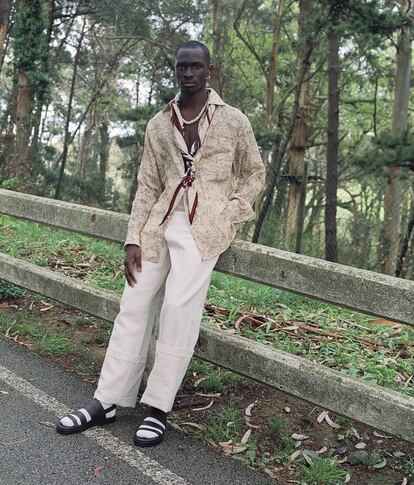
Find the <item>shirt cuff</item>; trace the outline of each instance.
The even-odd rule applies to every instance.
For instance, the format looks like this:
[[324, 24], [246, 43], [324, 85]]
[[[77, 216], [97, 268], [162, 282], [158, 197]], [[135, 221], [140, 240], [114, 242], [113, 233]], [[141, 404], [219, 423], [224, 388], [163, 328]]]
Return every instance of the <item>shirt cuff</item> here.
[[124, 244], [124, 250], [126, 250], [126, 246], [129, 244], [133, 244], [139, 246], [141, 246], [140, 240], [138, 239], [127, 239]]
[[255, 217], [255, 212], [249, 203], [243, 199], [239, 198], [232, 198], [227, 204], [227, 211], [229, 212], [230, 218], [232, 222], [237, 223], [245, 222], [251, 220]]

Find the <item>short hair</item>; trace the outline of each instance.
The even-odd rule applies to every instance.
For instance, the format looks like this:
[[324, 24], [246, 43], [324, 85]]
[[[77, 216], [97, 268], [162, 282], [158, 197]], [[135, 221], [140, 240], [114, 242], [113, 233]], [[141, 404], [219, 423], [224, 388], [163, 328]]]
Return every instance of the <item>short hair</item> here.
[[197, 49], [202, 49], [209, 65], [210, 65], [211, 59], [210, 52], [207, 46], [201, 42], [195, 40], [191, 40], [185, 42], [176, 48], [174, 52], [175, 57], [177, 57], [178, 51], [184, 48], [190, 48], [194, 49], [199, 48]]

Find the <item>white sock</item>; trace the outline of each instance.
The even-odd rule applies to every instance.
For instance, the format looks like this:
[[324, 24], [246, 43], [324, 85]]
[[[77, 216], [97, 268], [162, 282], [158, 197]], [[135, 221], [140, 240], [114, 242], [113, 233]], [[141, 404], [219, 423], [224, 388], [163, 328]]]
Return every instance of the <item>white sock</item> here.
[[[151, 428], [151, 421], [156, 423], [162, 426], [165, 431], [165, 426], [162, 422], [155, 418], [150, 416], [149, 416], [147, 417], [146, 417], [136, 433], [137, 438], [155, 438], [160, 435], [154, 431], [150, 431], [149, 429], [141, 429], [140, 430], [141, 426], [145, 426], [147, 428]], [[157, 428], [153, 427], [153, 428], [159, 430], [157, 431], [161, 431]]]
[[[60, 421], [60, 422], [63, 426], [70, 427], [74, 426], [74, 424], [70, 418], [68, 417], [63, 417]], [[92, 419], [90, 415], [86, 409], [82, 408], [78, 410], [85, 416], [85, 417], [88, 423]], [[106, 416], [108, 418], [114, 417], [116, 413], [116, 409], [113, 409], [113, 410], [107, 413]], [[100, 401], [100, 402], [105, 410], [106, 409], [112, 406], [112, 404]], [[76, 415], [70, 414], [75, 420], [79, 426], [81, 424], [80, 420]]]

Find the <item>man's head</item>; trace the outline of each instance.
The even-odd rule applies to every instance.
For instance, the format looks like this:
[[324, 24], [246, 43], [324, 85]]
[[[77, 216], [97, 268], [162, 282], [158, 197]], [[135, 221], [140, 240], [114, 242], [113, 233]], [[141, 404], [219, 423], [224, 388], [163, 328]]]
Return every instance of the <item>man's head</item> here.
[[213, 65], [210, 64], [210, 53], [208, 49], [203, 43], [196, 41], [188, 41], [178, 47], [175, 51], [175, 62], [174, 66], [176, 78], [182, 92], [191, 93], [195, 93], [206, 88], [206, 78], [213, 73]]

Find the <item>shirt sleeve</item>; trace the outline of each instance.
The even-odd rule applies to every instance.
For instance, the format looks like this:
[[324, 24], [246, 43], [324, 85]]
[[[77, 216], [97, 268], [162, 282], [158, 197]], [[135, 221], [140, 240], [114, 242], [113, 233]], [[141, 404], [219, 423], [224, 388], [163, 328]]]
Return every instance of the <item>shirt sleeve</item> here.
[[162, 184], [158, 167], [154, 154], [151, 141], [150, 121], [147, 125], [145, 134], [143, 152], [140, 165], [137, 176], [137, 190], [132, 205], [131, 212], [128, 224], [126, 240], [125, 239], [124, 248], [129, 244], [141, 245], [140, 236], [142, 229], [148, 218], [151, 210], [157, 201], [162, 191]]
[[227, 209], [230, 213], [232, 222], [239, 223], [254, 219], [255, 213], [252, 206], [264, 187], [266, 171], [259, 150], [251, 124], [247, 117], [243, 114], [242, 125], [240, 129], [233, 167], [233, 171], [237, 181], [235, 189], [229, 198]]

